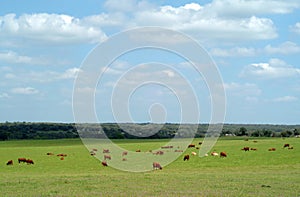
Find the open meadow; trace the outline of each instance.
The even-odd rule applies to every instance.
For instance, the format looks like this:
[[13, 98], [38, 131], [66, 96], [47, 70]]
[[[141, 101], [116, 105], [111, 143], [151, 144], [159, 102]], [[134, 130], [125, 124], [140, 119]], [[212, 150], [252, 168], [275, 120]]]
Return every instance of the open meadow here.
[[[175, 161], [159, 170], [140, 173], [125, 172], [109, 167], [102, 166], [100, 161], [92, 156], [79, 139], [57, 140], [38, 140], [4, 141], [0, 142], [0, 196], [300, 196], [300, 138], [251, 138], [247, 141], [243, 138], [229, 138], [225, 137], [220, 139], [211, 151], [219, 152], [223, 151], [227, 153], [227, 157], [213, 156], [202, 157], [194, 156], [190, 153], [199, 151], [195, 148], [189, 148]], [[139, 149], [143, 152], [165, 145], [168, 140], [114, 140], [116, 144], [128, 150], [134, 150]], [[17, 162], [20, 157], [29, 158], [35, 161], [33, 165]], [[60, 153], [68, 154], [63, 160], [55, 154]], [[257, 148], [257, 150], [243, 151], [243, 147]], [[189, 161], [182, 161], [185, 154], [190, 154]], [[290, 144], [294, 149], [282, 148], [286, 143]], [[194, 139], [195, 146], [204, 139]], [[8, 160], [13, 160], [13, 165], [5, 165]], [[46, 155], [49, 151], [55, 155]], [[276, 151], [267, 150], [274, 147]], [[164, 157], [159, 155], [156, 157]]]

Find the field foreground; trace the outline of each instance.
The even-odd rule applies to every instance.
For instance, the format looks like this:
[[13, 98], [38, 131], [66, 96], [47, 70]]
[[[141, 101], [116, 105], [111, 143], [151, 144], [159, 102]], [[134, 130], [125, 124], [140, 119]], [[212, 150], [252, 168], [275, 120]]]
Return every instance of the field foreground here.
[[[191, 152], [199, 152], [194, 148], [190, 148], [174, 162], [160, 170], [141, 173], [124, 172], [108, 167], [103, 167], [100, 161], [92, 156], [79, 139], [73, 140], [42, 140], [8, 141], [0, 142], [0, 196], [300, 196], [300, 138], [260, 138], [245, 140], [241, 138], [220, 138], [212, 150], [218, 152], [225, 151], [228, 156], [224, 158], [210, 156], [201, 158], [190, 154]], [[162, 146], [169, 141], [165, 140], [118, 140], [114, 142], [128, 150], [134, 150], [139, 149], [143, 152]], [[21, 157], [29, 158], [34, 161], [35, 165], [18, 164], [17, 159]], [[257, 148], [257, 151], [241, 151], [246, 146]], [[68, 156], [62, 160], [55, 155], [59, 153], [64, 153]], [[285, 143], [289, 143], [294, 149], [282, 148]], [[183, 161], [183, 156], [190, 153], [189, 161]], [[14, 164], [7, 167], [6, 162], [12, 159]], [[193, 143], [197, 144], [204, 139], [195, 139]], [[267, 150], [272, 147], [276, 148], [276, 152]], [[49, 152], [54, 153], [53, 157], [45, 154]]]

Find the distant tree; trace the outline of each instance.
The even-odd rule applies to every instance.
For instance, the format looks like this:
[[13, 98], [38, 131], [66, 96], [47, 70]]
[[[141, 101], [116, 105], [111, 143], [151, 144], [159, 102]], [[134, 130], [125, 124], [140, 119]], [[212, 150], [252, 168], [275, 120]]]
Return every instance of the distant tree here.
[[238, 136], [244, 136], [248, 135], [247, 129], [245, 127], [241, 127], [236, 134]]
[[295, 136], [298, 135], [300, 135], [300, 131], [298, 129], [294, 129], [294, 131], [293, 131]]

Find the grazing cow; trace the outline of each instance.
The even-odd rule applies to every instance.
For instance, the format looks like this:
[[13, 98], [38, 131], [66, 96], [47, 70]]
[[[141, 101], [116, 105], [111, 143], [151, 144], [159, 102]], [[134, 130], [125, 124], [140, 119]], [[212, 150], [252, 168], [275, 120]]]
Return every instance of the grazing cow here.
[[27, 159], [26, 162], [28, 164], [34, 164], [33, 160], [29, 159]]
[[269, 148], [268, 151], [276, 151], [276, 148]]
[[194, 147], [195, 149], [195, 145], [194, 144], [190, 144], [189, 146], [188, 144], [188, 148], [193, 148]]
[[175, 152], [183, 152], [183, 150], [175, 150]]
[[108, 166], [107, 162], [106, 161], [102, 161], [101, 164], [106, 167]]
[[141, 150], [139, 149], [137, 150], [135, 151], [137, 152], [141, 152]]
[[6, 164], [7, 165], [13, 165], [13, 160], [9, 160]]
[[290, 144], [284, 144], [283, 148], [290, 147]]
[[103, 149], [103, 153], [110, 153], [109, 149]]
[[197, 143], [200, 145], [202, 145], [202, 142]]
[[22, 163], [20, 162], [26, 163], [27, 161], [27, 159], [25, 158], [18, 158], [18, 163]]
[[162, 170], [162, 169], [161, 165], [157, 162], [153, 162], [153, 169], [156, 170], [154, 169], [158, 169]]
[[109, 155], [104, 155], [104, 160], [108, 159], [111, 160], [111, 156]]
[[54, 155], [53, 153], [49, 152], [46, 154], [51, 156]]
[[99, 150], [95, 148], [93, 148], [92, 151], [96, 151], [95, 152]]
[[61, 157], [60, 160], [64, 160], [64, 157]]
[[196, 149], [200, 149], [200, 147], [196, 147]]
[[213, 156], [217, 156], [220, 155], [216, 152], [212, 152], [211, 155]]
[[158, 151], [154, 154], [159, 155], [163, 155], [165, 153], [162, 151]]
[[122, 158], [122, 161], [127, 161], [127, 159], [126, 158]]
[[244, 150], [245, 152], [250, 150], [250, 147], [245, 147], [240, 150]]
[[196, 156], [198, 154], [195, 152], [190, 153], [194, 156]]
[[292, 146], [287, 148], [290, 149], [290, 150], [294, 148]]
[[68, 155], [66, 154], [60, 153], [62, 154], [57, 154], [58, 157], [66, 157]]
[[257, 148], [250, 148], [250, 150], [257, 151]]
[[227, 157], [227, 156], [226, 152], [221, 152], [220, 155], [220, 157]]
[[128, 153], [129, 152], [125, 151], [122, 153], [122, 156], [126, 156]]
[[188, 161], [190, 157], [189, 155], [185, 155], [183, 160], [186, 161], [187, 160]]
[[165, 149], [170, 149], [174, 147], [170, 145], [171, 146], [163, 146], [160, 148]]
[[90, 155], [93, 156], [97, 155], [96, 154], [95, 152], [91, 151], [90, 150]]

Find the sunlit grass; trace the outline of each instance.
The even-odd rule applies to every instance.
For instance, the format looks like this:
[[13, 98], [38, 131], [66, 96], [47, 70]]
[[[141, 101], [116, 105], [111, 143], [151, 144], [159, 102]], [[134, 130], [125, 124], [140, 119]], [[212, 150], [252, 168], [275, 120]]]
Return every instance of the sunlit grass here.
[[[300, 196], [300, 190], [299, 186], [300, 180], [300, 139], [292, 138], [281, 139], [277, 138], [257, 138], [255, 144], [251, 138], [247, 141], [241, 138], [237, 139], [221, 138], [212, 149], [218, 152], [225, 151], [229, 157], [223, 158], [210, 156], [201, 158], [197, 156], [191, 156], [190, 161], [183, 161], [183, 155], [162, 170], [139, 173], [124, 172], [108, 167], [102, 167], [100, 161], [89, 155], [89, 151], [85, 147], [80, 140], [44, 140], [12, 141], [0, 142], [0, 196]], [[140, 149], [146, 151], [162, 145], [169, 140], [115, 140], [115, 142], [125, 149], [132, 150]], [[24, 157], [34, 159], [35, 165], [17, 164], [17, 157]], [[56, 156], [47, 156], [46, 152], [65, 153], [69, 155], [63, 160]], [[245, 146], [254, 147], [259, 150], [246, 152], [241, 150]], [[284, 143], [289, 143], [294, 146], [294, 150], [282, 149]], [[11, 159], [15, 160], [13, 166], [6, 166], [6, 162]], [[183, 154], [189, 154], [193, 151], [199, 151], [193, 148], [188, 150]], [[277, 149], [274, 153], [267, 150], [273, 146]], [[196, 144], [203, 139], [195, 139], [194, 143]]]

